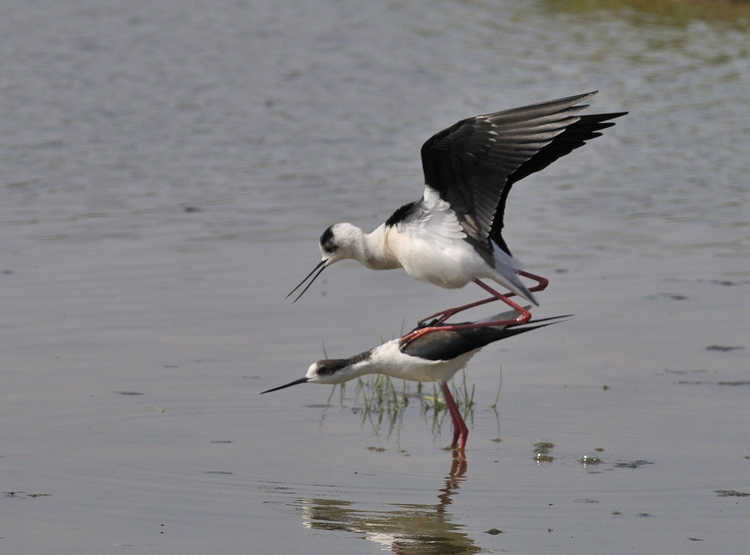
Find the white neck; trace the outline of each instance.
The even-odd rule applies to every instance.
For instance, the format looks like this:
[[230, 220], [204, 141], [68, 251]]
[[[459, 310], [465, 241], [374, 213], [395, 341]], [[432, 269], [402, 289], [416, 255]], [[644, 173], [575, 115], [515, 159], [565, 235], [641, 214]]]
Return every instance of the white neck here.
[[361, 256], [356, 259], [363, 265], [371, 269], [380, 270], [394, 269], [403, 267], [388, 247], [387, 232], [385, 224], [382, 224], [371, 232], [363, 234], [362, 239], [362, 249], [357, 254]]

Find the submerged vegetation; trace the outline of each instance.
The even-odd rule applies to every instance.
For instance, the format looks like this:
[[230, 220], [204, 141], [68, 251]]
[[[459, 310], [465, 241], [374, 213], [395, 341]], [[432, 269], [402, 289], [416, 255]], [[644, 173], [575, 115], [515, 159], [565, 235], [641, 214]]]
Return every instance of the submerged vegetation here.
[[[348, 403], [352, 411], [361, 416], [362, 424], [369, 423], [376, 434], [384, 434], [388, 437], [401, 426], [405, 410], [418, 404], [420, 412], [431, 428], [434, 435], [439, 435], [446, 418], [450, 427], [450, 417], [438, 382], [424, 383], [393, 379], [387, 376], [377, 374], [357, 378], [353, 398], [348, 398], [347, 383], [334, 386], [328, 400], [329, 406], [338, 392], [339, 405], [343, 407]], [[451, 392], [462, 415], [467, 422], [473, 422], [475, 403], [475, 384], [468, 384], [465, 369], [450, 384]], [[500, 398], [502, 382], [501, 375], [494, 403], [489, 407], [495, 411]]]
[[636, 19], [646, 16], [657, 19], [661, 22], [677, 25], [685, 25], [694, 20], [700, 20], [708, 22], [720, 22], [743, 28], [750, 28], [750, 0], [547, 0], [547, 4], [558, 11], [581, 12], [603, 10], [618, 12], [628, 11]]

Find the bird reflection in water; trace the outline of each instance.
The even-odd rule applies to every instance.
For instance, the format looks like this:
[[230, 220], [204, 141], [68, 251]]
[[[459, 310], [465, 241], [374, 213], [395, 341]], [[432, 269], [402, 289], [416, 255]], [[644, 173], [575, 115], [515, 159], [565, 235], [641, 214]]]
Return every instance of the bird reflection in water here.
[[483, 551], [464, 530], [464, 525], [455, 523], [449, 507], [464, 480], [467, 467], [466, 459], [454, 458], [443, 488], [437, 493], [438, 502], [434, 504], [404, 503], [390, 503], [385, 510], [371, 510], [357, 507], [357, 503], [340, 499], [312, 498], [298, 499], [296, 503], [300, 508], [306, 527], [316, 530], [345, 531], [354, 533], [395, 553], [402, 554], [471, 554]]

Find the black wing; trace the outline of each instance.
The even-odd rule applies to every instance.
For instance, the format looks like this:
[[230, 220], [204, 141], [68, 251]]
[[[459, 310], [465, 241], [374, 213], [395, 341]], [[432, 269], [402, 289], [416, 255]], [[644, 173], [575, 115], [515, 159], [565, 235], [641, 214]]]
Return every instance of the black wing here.
[[504, 225], [504, 214], [507, 197], [512, 185], [531, 174], [542, 170], [558, 159], [566, 155], [585, 144], [589, 140], [601, 136], [601, 130], [614, 126], [615, 122], [607, 121], [627, 114], [627, 112], [619, 112], [617, 113], [599, 114], [579, 116], [579, 120], [570, 125], [535, 155], [516, 169], [508, 178], [500, 199], [490, 233], [490, 238], [496, 242], [506, 253], [511, 254], [502, 236], [501, 232]]
[[[400, 345], [400, 350], [406, 354], [430, 360], [450, 360], [468, 352], [485, 346], [493, 342], [547, 326], [562, 321], [570, 315], [566, 315], [531, 321], [524, 325], [516, 325], [504, 328], [488, 327], [470, 328], [454, 330], [444, 330], [438, 329], [425, 334], [404, 345]], [[506, 317], [505, 313], [494, 317]]]
[[[590, 93], [479, 116], [461, 121], [431, 137], [423, 146], [421, 152], [426, 184], [438, 191], [442, 199], [448, 202], [456, 213], [465, 231], [477, 249], [491, 256], [492, 248], [489, 239], [493, 239], [507, 251], [501, 236], [503, 210], [510, 186], [524, 176], [539, 170], [581, 145], [572, 139], [564, 142], [566, 146], [537, 158], [550, 143], [581, 119], [577, 113], [588, 106], [575, 104], [595, 94]], [[578, 142], [586, 141], [584, 132], [576, 134]], [[595, 136], [593, 129], [588, 131], [588, 135]]]

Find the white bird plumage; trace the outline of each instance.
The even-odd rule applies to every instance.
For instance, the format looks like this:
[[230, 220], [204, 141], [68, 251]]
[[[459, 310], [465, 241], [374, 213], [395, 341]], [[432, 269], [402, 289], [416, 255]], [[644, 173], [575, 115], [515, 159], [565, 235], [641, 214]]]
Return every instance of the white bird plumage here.
[[[455, 403], [447, 383], [458, 371], [465, 367], [471, 358], [489, 343], [552, 324], [565, 317], [555, 317], [532, 322], [532, 325], [457, 327], [453, 325], [443, 326], [430, 333], [411, 339], [413, 332], [419, 330], [420, 326], [402, 338], [393, 339], [366, 351], [345, 359], [324, 359], [311, 364], [304, 377], [283, 385], [261, 392], [266, 393], [303, 383], [326, 384], [340, 384], [367, 374], [382, 374], [395, 378], [422, 382], [439, 381], [454, 424], [454, 434], [452, 446], [463, 450], [468, 436], [468, 429]], [[512, 311], [496, 315], [473, 323], [478, 324], [488, 324], [494, 321], [513, 320], [518, 314]]]
[[[439, 316], [434, 324], [439, 324], [460, 310], [495, 300], [502, 300], [520, 314], [514, 322], [490, 322], [471, 326], [527, 322], [530, 312], [507, 298], [515, 294], [537, 305], [533, 292], [546, 288], [547, 279], [524, 271], [519, 261], [513, 257], [502, 235], [505, 204], [512, 185], [532, 173], [542, 170], [556, 160], [601, 134], [601, 130], [614, 125], [610, 120], [625, 113], [576, 115], [588, 106], [578, 103], [596, 93], [593, 92], [465, 119], [434, 135], [423, 146], [421, 152], [425, 181], [423, 198], [398, 208], [385, 222], [369, 233], [350, 223], [339, 223], [328, 227], [320, 237], [321, 261], [288, 296], [307, 283], [295, 300], [300, 298], [325, 268], [342, 259], [354, 259], [370, 269], [380, 270], [402, 268], [415, 279], [449, 289], [460, 288], [473, 281], [493, 296], [488, 299], [440, 312], [421, 321]], [[510, 291], [505, 295], [484, 284], [483, 279], [493, 280]], [[536, 286], [528, 287], [518, 276], [525, 276], [537, 282]]]

